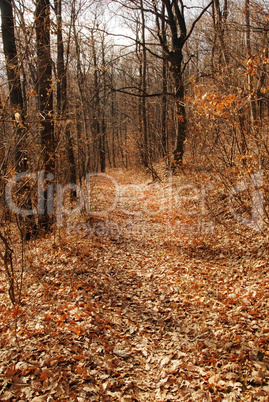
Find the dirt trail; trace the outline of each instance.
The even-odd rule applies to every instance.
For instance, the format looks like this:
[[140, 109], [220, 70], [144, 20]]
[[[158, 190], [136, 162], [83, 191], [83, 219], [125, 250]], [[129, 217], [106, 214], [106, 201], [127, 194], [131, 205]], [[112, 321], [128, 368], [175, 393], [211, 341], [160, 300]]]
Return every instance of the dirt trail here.
[[[180, 181], [148, 184], [143, 176], [130, 176], [113, 172], [114, 182], [104, 177], [93, 184], [91, 203], [92, 216], [71, 216], [56, 241], [51, 238], [36, 242], [30, 253], [31, 263], [26, 278], [25, 298], [18, 322], [16, 343], [13, 327], [7, 326], [2, 335], [2, 359], [1, 373], [3, 385], [2, 395], [13, 394], [13, 400], [54, 401], [61, 400], [92, 401], [237, 401], [266, 400], [269, 388], [268, 318], [268, 263], [266, 255], [252, 256], [243, 248], [231, 246], [231, 239], [224, 239], [221, 229], [217, 229], [205, 214], [200, 196], [193, 193], [183, 200]], [[2, 312], [2, 322], [8, 322], [8, 310]], [[192, 214], [180, 213], [179, 202], [181, 210], [189, 208]], [[117, 201], [114, 206], [115, 197], [115, 182], [117, 186]], [[112, 206], [113, 210], [103, 215], [104, 210]]]

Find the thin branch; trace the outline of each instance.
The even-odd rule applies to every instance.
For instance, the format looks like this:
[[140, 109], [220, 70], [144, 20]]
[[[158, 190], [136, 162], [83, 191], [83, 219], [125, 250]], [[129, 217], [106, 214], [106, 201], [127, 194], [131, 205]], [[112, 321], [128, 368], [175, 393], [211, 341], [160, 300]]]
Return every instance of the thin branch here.
[[[113, 88], [112, 87], [111, 92], [118, 92], [141, 98], [142, 97], [158, 97], [166, 95], [166, 96], [170, 96], [175, 97], [175, 94], [173, 93], [168, 92], [166, 93], [162, 92], [152, 93], [151, 94], [147, 93], [141, 93], [141, 89], [142, 88], [134, 87], [125, 87], [121, 88]], [[134, 93], [127, 90], [131, 90], [131, 89], [135, 90], [140, 91], [140, 93]]]
[[185, 43], [191, 35], [196, 25], [201, 18], [213, 3], [213, 1], [209, 1], [211, 2], [204, 8], [200, 14], [194, 21], [195, 22], [193, 22], [188, 34], [187, 35], [185, 39]]

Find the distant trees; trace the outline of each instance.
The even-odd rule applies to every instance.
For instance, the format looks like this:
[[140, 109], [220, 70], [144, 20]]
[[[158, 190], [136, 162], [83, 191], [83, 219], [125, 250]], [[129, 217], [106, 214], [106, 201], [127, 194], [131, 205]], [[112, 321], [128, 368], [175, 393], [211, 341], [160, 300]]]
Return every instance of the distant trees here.
[[[90, 169], [105, 171], [106, 167], [115, 163], [115, 156], [126, 165], [126, 161], [123, 153], [130, 152], [129, 141], [136, 146], [137, 155], [141, 155], [144, 165], [149, 166], [156, 158], [173, 153], [175, 162], [182, 162], [187, 132], [187, 125], [184, 76], [185, 72], [184, 47], [199, 20], [209, 7], [207, 6], [187, 29], [185, 12], [186, 6], [176, 1], [153, 2], [146, 0], [135, 0], [124, 3], [129, 13], [129, 23], [137, 24], [137, 34], [125, 40], [125, 44], [115, 46], [108, 35], [104, 15], [107, 11], [103, 2], [85, 4], [84, 10], [76, 1], [72, 1], [67, 9], [65, 4], [64, 13], [62, 0], [54, 0], [55, 25], [50, 23], [54, 18], [50, 12], [50, 3], [45, 0], [41, 0], [36, 2], [35, 20], [37, 61], [36, 70], [30, 77], [34, 79], [38, 97], [41, 132], [41, 144], [46, 169], [54, 170], [55, 138], [61, 136], [61, 144], [64, 138], [71, 181], [74, 181]], [[82, 12], [91, 12], [92, 20], [82, 22]], [[56, 47], [50, 36], [51, 27], [56, 27]], [[65, 131], [64, 137], [54, 131], [59, 128]], [[136, 129], [140, 130], [139, 137], [132, 138]], [[53, 105], [53, 92], [56, 87], [55, 105]], [[69, 27], [64, 26], [69, 13]], [[122, 70], [126, 70], [123, 85]], [[173, 96], [175, 100], [176, 109], [173, 108]], [[84, 35], [88, 36], [88, 41], [83, 40]], [[115, 119], [115, 113], [119, 114], [119, 119]], [[69, 124], [60, 124], [64, 120]], [[68, 77], [72, 78], [68, 85]], [[137, 108], [133, 114], [135, 104]]]
[[[151, 149], [151, 144], [149, 143], [148, 120], [146, 104], [146, 100], [150, 95], [151, 89], [147, 82], [150, 81], [151, 77], [147, 79], [149, 69], [147, 59], [148, 54], [156, 58], [155, 62], [162, 60], [162, 73], [161, 77], [162, 87], [158, 87], [159, 99], [162, 95], [162, 117], [158, 116], [161, 121], [161, 140], [159, 148], [168, 152], [168, 143], [172, 144], [167, 137], [168, 133], [167, 128], [167, 105], [168, 87], [174, 86], [169, 96], [174, 96], [176, 107], [174, 112], [175, 122], [175, 134], [173, 150], [173, 157], [175, 165], [182, 163], [187, 132], [187, 121], [185, 97], [185, 70], [189, 60], [184, 61], [184, 50], [196, 25], [212, 4], [212, 2], [208, 3], [193, 20], [193, 22], [187, 28], [186, 12], [187, 6], [181, 1], [172, 0], [154, 1], [132, 0], [121, 4], [133, 13], [133, 20], [136, 14], [139, 15], [137, 21], [141, 35], [135, 38], [135, 43], [141, 47], [141, 64], [140, 69], [142, 98], [141, 117], [142, 115], [141, 126], [144, 141], [143, 148], [144, 149], [143, 160], [148, 163], [147, 159]], [[167, 73], [168, 66], [169, 67], [173, 81], [168, 84], [169, 77]], [[148, 26], [145, 25], [145, 15], [148, 15]]]

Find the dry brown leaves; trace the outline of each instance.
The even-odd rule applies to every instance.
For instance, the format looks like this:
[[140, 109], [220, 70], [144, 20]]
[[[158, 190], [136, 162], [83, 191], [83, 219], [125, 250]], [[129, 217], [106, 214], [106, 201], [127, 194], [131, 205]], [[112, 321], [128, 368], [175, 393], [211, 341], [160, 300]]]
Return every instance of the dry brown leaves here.
[[[0, 401], [152, 401], [267, 401], [269, 392], [268, 258], [265, 235], [253, 234], [251, 238], [228, 235], [222, 227], [213, 226], [206, 215], [198, 223], [195, 213], [182, 215], [183, 208], [201, 208], [201, 204], [185, 199], [178, 209], [180, 179], [170, 187], [168, 177], [162, 184], [147, 184], [143, 176], [114, 172], [113, 175], [121, 189], [121, 196], [116, 208], [107, 214], [88, 219], [76, 216], [57, 235], [31, 243], [31, 248], [28, 252], [28, 267], [24, 282], [24, 296], [22, 305], [18, 311], [12, 309], [7, 297], [4, 277], [0, 277], [1, 333]], [[114, 190], [103, 183], [101, 187], [95, 186], [94, 209], [102, 209], [102, 202], [109, 204]], [[102, 191], [103, 199], [98, 201], [98, 191]], [[181, 191], [196, 191], [186, 187]]]

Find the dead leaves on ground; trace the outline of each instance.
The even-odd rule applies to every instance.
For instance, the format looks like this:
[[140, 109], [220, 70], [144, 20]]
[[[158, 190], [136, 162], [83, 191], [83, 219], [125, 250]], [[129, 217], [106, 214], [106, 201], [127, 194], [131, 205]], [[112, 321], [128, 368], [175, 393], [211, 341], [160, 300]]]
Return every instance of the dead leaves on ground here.
[[[237, 237], [227, 237], [221, 228], [215, 227], [214, 232], [196, 236], [175, 229], [176, 217], [159, 213], [138, 215], [136, 205], [131, 216], [121, 209], [115, 210], [106, 223], [122, 229], [120, 233], [87, 231], [87, 227], [77, 231], [73, 221], [71, 230], [61, 232], [61, 237], [55, 243], [53, 238], [36, 241], [28, 254], [28, 268], [25, 279], [24, 298], [20, 310], [16, 312], [9, 306], [3, 277], [0, 284], [1, 332], [0, 400], [7, 401], [140, 401], [267, 401], [269, 389], [268, 257], [265, 251], [266, 239], [258, 236], [244, 243]], [[131, 210], [134, 204], [124, 197], [125, 209]], [[126, 183], [126, 176], [118, 173], [117, 180]], [[190, 217], [186, 215], [184, 224], [191, 225]], [[139, 179], [132, 178], [137, 192]], [[164, 219], [170, 219], [168, 232]], [[153, 203], [150, 208], [158, 210], [158, 205]], [[144, 198], [147, 190], [142, 181]]]

